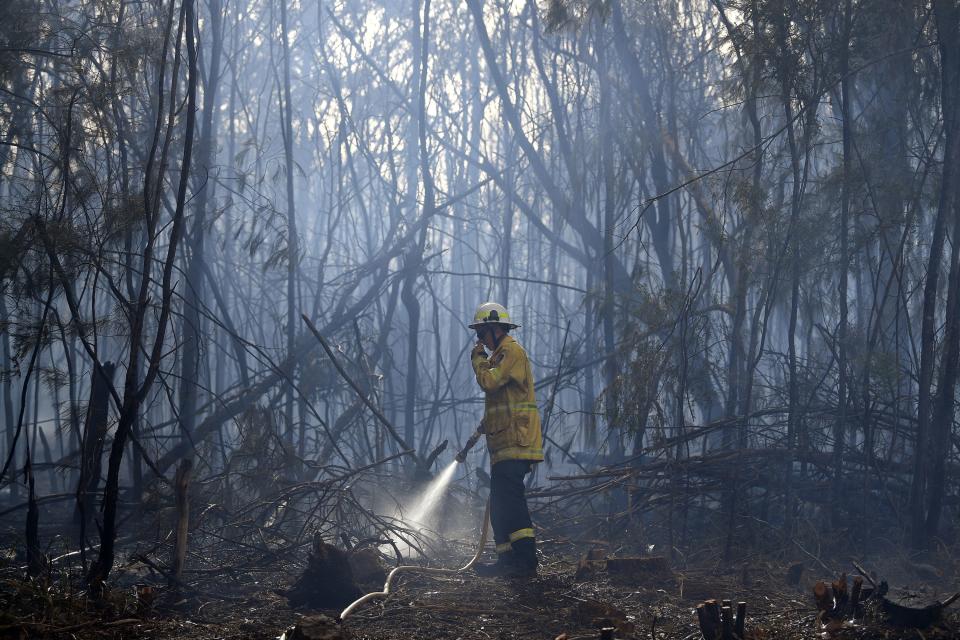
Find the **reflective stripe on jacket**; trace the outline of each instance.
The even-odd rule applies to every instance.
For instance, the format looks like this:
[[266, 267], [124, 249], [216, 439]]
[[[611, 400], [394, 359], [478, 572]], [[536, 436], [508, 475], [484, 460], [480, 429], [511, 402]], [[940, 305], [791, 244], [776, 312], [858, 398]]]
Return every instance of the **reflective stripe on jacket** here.
[[543, 461], [541, 425], [534, 392], [534, 382], [528, 357], [521, 345], [512, 336], [506, 335], [488, 359], [482, 355], [474, 355], [472, 362], [478, 384], [486, 393], [483, 425], [492, 465], [504, 460], [514, 459], [536, 461]]

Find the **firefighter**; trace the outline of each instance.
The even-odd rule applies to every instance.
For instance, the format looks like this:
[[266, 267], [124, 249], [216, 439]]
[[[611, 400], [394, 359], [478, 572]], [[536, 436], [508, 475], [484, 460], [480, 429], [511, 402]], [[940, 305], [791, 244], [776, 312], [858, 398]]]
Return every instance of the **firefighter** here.
[[505, 307], [494, 302], [486, 302], [479, 306], [469, 327], [476, 331], [477, 342], [471, 353], [471, 360], [478, 384], [485, 393], [485, 410], [481, 428], [485, 436], [491, 462], [490, 485], [490, 515], [498, 557], [496, 563], [476, 566], [479, 575], [528, 577], [536, 575], [537, 563], [535, 535], [525, 497], [524, 477], [536, 462], [543, 461], [541, 426], [534, 393], [534, 381], [526, 351], [508, 332], [520, 326], [512, 322]]

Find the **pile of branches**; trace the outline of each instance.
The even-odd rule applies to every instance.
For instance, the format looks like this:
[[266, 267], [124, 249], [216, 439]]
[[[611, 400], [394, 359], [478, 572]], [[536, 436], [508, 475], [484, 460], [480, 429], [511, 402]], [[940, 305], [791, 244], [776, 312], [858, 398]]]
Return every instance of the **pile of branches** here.
[[[686, 426], [677, 437], [659, 439], [629, 458], [589, 468], [583, 457], [564, 452], [568, 460], [577, 465], [582, 473], [548, 476], [549, 486], [529, 493], [541, 518], [555, 520], [575, 529], [583, 540], [597, 535], [602, 527], [625, 530], [652, 512], [681, 514], [686, 532], [711, 532], [718, 537], [727, 537], [728, 545], [737, 537], [737, 526], [762, 524], [774, 529], [787, 529], [787, 518], [810, 520], [813, 529], [828, 522], [829, 510], [839, 507], [854, 522], [862, 510], [869, 509], [872, 522], [894, 528], [902, 526], [894, 504], [908, 500], [911, 465], [893, 460], [865, 459], [863, 455], [849, 450], [841, 461], [842, 473], [836, 473], [837, 460], [831, 451], [776, 445], [784, 409], [768, 409], [750, 416], [720, 420], [704, 426]], [[722, 436], [727, 429], [742, 427], [747, 420], [762, 422], [762, 427], [750, 426], [754, 435], [746, 446], [724, 446]], [[646, 519], [662, 525], [678, 520], [669, 516]], [[756, 441], [763, 428], [771, 438], [761, 443]], [[832, 408], [822, 408], [823, 419], [832, 419]], [[676, 545], [675, 531], [666, 532], [670, 545]]]

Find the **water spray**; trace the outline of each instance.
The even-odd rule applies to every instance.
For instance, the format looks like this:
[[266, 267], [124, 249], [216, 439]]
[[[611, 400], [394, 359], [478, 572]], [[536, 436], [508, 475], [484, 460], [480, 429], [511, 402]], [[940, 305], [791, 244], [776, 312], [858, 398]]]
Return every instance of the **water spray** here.
[[[467, 571], [474, 566], [481, 556], [487, 540], [490, 512], [490, 506], [488, 501], [485, 510], [481, 527], [481, 534], [475, 554], [467, 564], [457, 569], [435, 568], [412, 565], [403, 565], [396, 567], [388, 574], [382, 591], [369, 593], [356, 600], [344, 609], [339, 616], [340, 622], [365, 603], [375, 599], [388, 597], [391, 592], [392, 582], [397, 575], [404, 572], [414, 572], [440, 574], [457, 574]], [[411, 522], [421, 522], [437, 505], [446, 488], [452, 480], [457, 465], [465, 462], [467, 454], [478, 441], [483, 433], [481, 425], [470, 437], [455, 458], [429, 485], [411, 515], [406, 519]]]
[[[384, 426], [397, 443], [405, 450], [410, 450], [420, 469], [426, 472], [440, 453], [446, 448], [446, 440], [429, 455], [426, 461], [422, 461], [378, 408], [352, 379], [340, 363], [333, 350], [314, 325], [306, 314], [300, 314], [303, 319], [324, 350], [337, 371]], [[394, 568], [388, 575], [382, 591], [367, 594], [352, 603], [341, 612], [340, 617], [341, 621], [366, 602], [375, 599], [388, 597], [393, 579], [401, 573], [415, 571], [423, 573], [446, 574], [457, 574], [469, 570], [479, 559], [486, 543], [489, 524], [490, 506], [488, 501], [486, 507], [481, 528], [481, 534], [475, 554], [467, 564], [458, 569], [429, 568], [412, 565], [405, 565]], [[482, 435], [483, 430], [482, 425], [467, 441], [465, 445], [455, 458], [456, 462], [449, 465], [436, 480], [431, 482], [419, 505], [412, 515], [423, 519], [439, 500], [440, 496], [452, 479], [457, 463], [464, 463], [468, 453]]]
[[452, 479], [457, 466], [457, 462], [453, 461], [433, 480], [429, 484], [409, 516], [403, 518], [411, 523], [425, 525], [427, 516], [436, 508]]

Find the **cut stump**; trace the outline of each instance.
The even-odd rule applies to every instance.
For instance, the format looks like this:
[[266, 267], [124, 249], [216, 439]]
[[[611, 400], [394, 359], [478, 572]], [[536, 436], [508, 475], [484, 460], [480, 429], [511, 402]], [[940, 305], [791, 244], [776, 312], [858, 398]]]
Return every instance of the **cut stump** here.
[[347, 553], [333, 545], [325, 542], [319, 536], [314, 539], [313, 548], [310, 554], [307, 568], [286, 594], [291, 607], [295, 608], [304, 607], [318, 609], [342, 609], [363, 595], [356, 583]]
[[742, 640], [745, 636], [746, 602], [739, 602], [735, 604], [730, 600], [718, 601], [714, 599], [709, 599], [697, 605], [695, 609], [699, 628], [704, 640]]
[[897, 589], [882, 598], [882, 608], [893, 625], [916, 628], [924, 628], [938, 621], [941, 617], [943, 610], [959, 598], [960, 594], [955, 594], [942, 602], [926, 594], [904, 589]]

